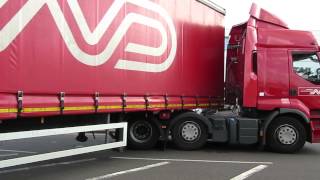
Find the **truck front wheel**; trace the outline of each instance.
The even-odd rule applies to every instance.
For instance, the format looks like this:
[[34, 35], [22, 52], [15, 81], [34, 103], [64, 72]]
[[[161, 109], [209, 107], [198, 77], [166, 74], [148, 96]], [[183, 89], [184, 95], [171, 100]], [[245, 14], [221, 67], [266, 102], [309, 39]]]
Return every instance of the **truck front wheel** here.
[[186, 116], [181, 116], [174, 126], [172, 130], [173, 141], [176, 146], [180, 149], [185, 150], [193, 150], [201, 148], [206, 142], [208, 137], [208, 134], [207, 129], [200, 119], [198, 119], [196, 114], [192, 114], [190, 113]]
[[279, 117], [273, 121], [268, 129], [267, 134], [267, 144], [270, 149], [271, 150], [276, 152], [287, 153], [293, 153], [298, 151], [304, 146], [306, 139], [306, 131], [302, 123], [297, 119], [292, 117], [282, 116], [283, 117]]
[[149, 149], [155, 146], [159, 138], [159, 131], [155, 125], [151, 121], [138, 119], [136, 120], [129, 121], [128, 136], [128, 147], [134, 149], [140, 149], [142, 150]]

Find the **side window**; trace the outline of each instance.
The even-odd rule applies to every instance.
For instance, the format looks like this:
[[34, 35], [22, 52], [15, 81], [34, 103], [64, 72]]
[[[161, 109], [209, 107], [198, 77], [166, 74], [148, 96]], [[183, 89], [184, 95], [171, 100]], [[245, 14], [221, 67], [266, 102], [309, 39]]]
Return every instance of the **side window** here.
[[319, 59], [316, 53], [294, 53], [292, 54], [293, 64], [293, 68], [296, 74], [303, 78], [305, 78], [304, 79], [316, 84], [320, 84], [320, 68]]

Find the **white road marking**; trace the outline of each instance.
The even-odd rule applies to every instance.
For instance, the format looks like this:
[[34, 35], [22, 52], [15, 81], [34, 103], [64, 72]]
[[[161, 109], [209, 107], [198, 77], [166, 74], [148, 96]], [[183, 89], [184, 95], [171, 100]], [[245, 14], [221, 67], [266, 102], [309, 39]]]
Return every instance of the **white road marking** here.
[[4, 157], [13, 156], [17, 156], [19, 154], [17, 153], [14, 153], [10, 154], [0, 154], [0, 157]]
[[33, 154], [37, 154], [37, 152], [28, 151], [14, 150], [4, 149], [0, 149], [0, 152], [13, 152], [20, 153]]
[[153, 164], [141, 167], [128, 170], [116, 172], [116, 173], [107, 174], [102, 176], [86, 179], [89, 180], [99, 180], [106, 179], [121, 175], [134, 172], [145, 170], [161, 166], [169, 164], [169, 162], [161, 162], [159, 163]]
[[26, 167], [13, 169], [6, 170], [0, 171], [0, 174], [10, 173], [15, 172], [24, 171], [34, 169], [40, 168], [51, 167], [62, 165], [67, 165], [80, 163], [85, 162], [92, 161], [96, 160], [96, 158], [92, 158], [90, 159], [84, 159], [80, 160], [70, 161], [55, 163], [45, 164], [37, 166]]
[[232, 179], [229, 180], [243, 180], [253, 175], [253, 174], [258, 172], [268, 167], [267, 165], [260, 165], [258, 166], [257, 166], [237, 176], [232, 178]]
[[210, 163], [225, 163], [242, 164], [274, 164], [271, 162], [260, 162], [242, 161], [227, 161], [209, 160], [202, 160], [184, 159], [172, 159], [154, 158], [147, 158], [129, 157], [109, 157], [112, 159], [117, 159], [134, 160], [141, 160], [158, 161], [165, 161], [182, 162], [193, 162]]

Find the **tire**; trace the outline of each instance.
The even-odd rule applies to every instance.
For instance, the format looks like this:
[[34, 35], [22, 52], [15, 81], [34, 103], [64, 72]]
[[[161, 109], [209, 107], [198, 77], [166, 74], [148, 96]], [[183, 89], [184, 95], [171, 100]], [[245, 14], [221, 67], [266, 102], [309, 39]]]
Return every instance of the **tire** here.
[[173, 142], [177, 148], [181, 149], [182, 150], [195, 150], [200, 148], [204, 146], [207, 140], [208, 136], [208, 132], [207, 128], [204, 124], [200, 119], [198, 114], [192, 113], [187, 113], [181, 115], [177, 117], [177, 121], [174, 125], [172, 131], [172, 136]]
[[303, 124], [297, 119], [292, 117], [283, 116], [275, 119], [270, 125], [267, 132], [267, 145], [270, 150], [275, 152], [286, 153], [294, 153], [300, 150], [304, 145], [306, 141], [306, 130]]
[[145, 150], [153, 148], [156, 144], [159, 138], [160, 134], [158, 128], [150, 121], [142, 119], [136, 119], [128, 122], [128, 133], [127, 137], [128, 141], [128, 148], [133, 149], [141, 150]]

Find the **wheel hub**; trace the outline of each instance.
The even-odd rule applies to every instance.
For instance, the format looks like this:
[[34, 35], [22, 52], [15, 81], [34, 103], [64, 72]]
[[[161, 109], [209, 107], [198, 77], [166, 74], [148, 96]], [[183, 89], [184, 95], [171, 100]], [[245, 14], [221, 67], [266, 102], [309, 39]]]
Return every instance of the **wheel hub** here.
[[279, 127], [276, 132], [277, 132], [277, 136], [280, 143], [287, 145], [290, 145], [295, 143], [297, 139], [298, 134], [297, 133], [296, 129], [293, 127], [289, 125], [282, 125], [284, 126]]
[[181, 134], [184, 140], [187, 141], [191, 142], [194, 141], [199, 138], [201, 133], [199, 125], [194, 123], [195, 122], [186, 122], [182, 125], [181, 130]]
[[137, 142], [143, 143], [146, 142], [151, 138], [152, 134], [152, 128], [150, 124], [146, 122], [142, 121], [137, 121], [139, 122], [135, 122], [130, 129], [130, 136]]

